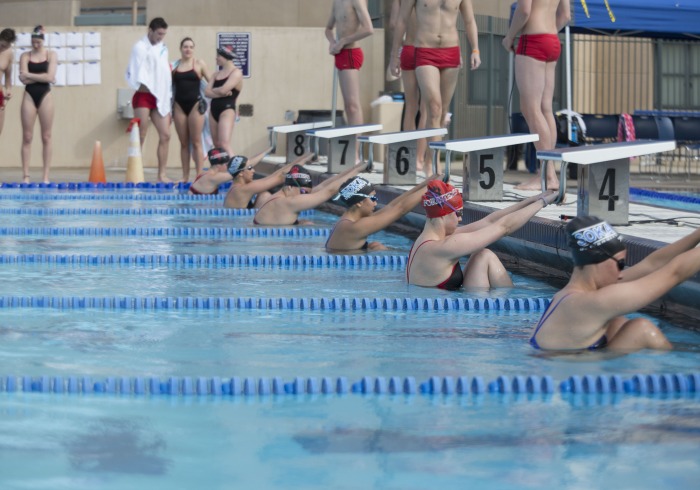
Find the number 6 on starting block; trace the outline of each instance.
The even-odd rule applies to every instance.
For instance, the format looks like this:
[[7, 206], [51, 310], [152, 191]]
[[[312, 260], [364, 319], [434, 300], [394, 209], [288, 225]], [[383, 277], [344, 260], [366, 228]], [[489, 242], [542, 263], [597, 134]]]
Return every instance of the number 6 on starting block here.
[[475, 138], [430, 143], [429, 147], [434, 150], [433, 160], [436, 167], [437, 153], [442, 150], [446, 152], [446, 180], [448, 180], [452, 152], [469, 153], [468, 158], [465, 157], [463, 167], [464, 173], [463, 190], [464, 198], [473, 201], [501, 201], [503, 196], [504, 153], [505, 147], [538, 141], [539, 137], [537, 134], [511, 134], [511, 135]]
[[309, 147], [307, 131], [319, 128], [325, 128], [333, 126], [331, 121], [321, 121], [317, 122], [268, 127], [270, 138], [270, 143], [274, 152], [276, 148], [276, 138], [277, 134], [286, 134], [286, 158], [287, 164], [301, 156], [308, 151]]
[[447, 135], [447, 129], [443, 128], [430, 129], [389, 133], [370, 136], [359, 136], [358, 140], [360, 144], [361, 152], [365, 144], [370, 144], [368, 161], [370, 169], [374, 161], [374, 144], [388, 145], [387, 156], [384, 167], [384, 176], [383, 183], [393, 185], [412, 185], [416, 183], [417, 141], [424, 138]]

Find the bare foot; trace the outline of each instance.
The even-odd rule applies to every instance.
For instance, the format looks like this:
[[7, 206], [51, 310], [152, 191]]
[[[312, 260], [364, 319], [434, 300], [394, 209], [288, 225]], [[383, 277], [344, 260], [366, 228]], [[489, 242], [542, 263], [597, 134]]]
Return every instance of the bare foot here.
[[166, 176], [164, 175], [160, 175], [158, 178], [158, 182], [161, 183], [172, 183], [172, 180]]
[[[519, 190], [526, 190], [537, 191], [542, 189], [541, 177], [539, 175], [527, 181], [521, 183], [515, 186], [514, 189]], [[547, 180], [547, 190], [559, 190], [559, 181], [555, 179], [556, 180]]]
[[29, 177], [28, 175], [23, 177], [23, 183], [30, 183], [30, 175]]

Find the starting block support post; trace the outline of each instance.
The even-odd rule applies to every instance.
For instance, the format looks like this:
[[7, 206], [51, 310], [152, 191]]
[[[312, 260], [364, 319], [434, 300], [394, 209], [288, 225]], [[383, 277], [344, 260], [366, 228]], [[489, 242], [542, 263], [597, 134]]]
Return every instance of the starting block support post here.
[[[566, 177], [568, 164], [579, 164], [577, 216], [595, 215], [613, 225], [629, 225], [629, 189], [630, 181], [629, 158], [673, 150], [677, 147], [675, 141], [639, 140], [635, 141], [565, 148], [537, 152], [537, 157], [541, 162], [541, 172], [544, 178], [546, 174], [546, 167], [549, 161], [561, 161], [561, 175]], [[562, 177], [557, 202], [563, 202], [566, 191], [566, 178]]]
[[463, 192], [464, 198], [473, 201], [500, 201], [503, 197], [503, 167], [505, 147], [538, 141], [539, 137], [537, 134], [513, 134], [509, 135], [436, 142], [428, 144], [433, 151], [433, 162], [434, 170], [436, 169], [440, 151], [445, 151], [445, 181], [449, 180], [451, 160], [453, 152], [465, 154], [463, 166]]

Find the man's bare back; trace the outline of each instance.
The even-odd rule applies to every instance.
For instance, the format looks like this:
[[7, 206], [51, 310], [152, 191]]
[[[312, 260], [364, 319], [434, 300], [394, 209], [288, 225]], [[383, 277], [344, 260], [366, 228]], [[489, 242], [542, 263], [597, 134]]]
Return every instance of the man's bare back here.
[[557, 16], [557, 10], [561, 0], [532, 0], [531, 11], [527, 22], [522, 31], [523, 34], [558, 33], [556, 22]]

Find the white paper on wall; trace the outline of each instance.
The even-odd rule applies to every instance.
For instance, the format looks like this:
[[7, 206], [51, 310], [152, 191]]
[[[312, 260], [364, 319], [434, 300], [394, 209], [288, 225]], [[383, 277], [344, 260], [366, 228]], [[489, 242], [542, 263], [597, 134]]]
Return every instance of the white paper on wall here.
[[97, 85], [101, 84], [101, 62], [98, 61], [94, 62], [88, 62], [84, 63], [84, 85]]
[[20, 48], [24, 48], [31, 47], [31, 35], [30, 33], [26, 33], [22, 32], [24, 33], [17, 33], [17, 38], [15, 43], [15, 47]]
[[66, 35], [66, 41], [65, 45], [70, 47], [79, 46], [83, 45], [83, 32], [67, 32]]
[[66, 64], [64, 63], [59, 63], [57, 66], [55, 78], [56, 78], [55, 85], [58, 86], [65, 86], [66, 84]]
[[101, 46], [101, 33], [97, 32], [85, 32], [84, 35], [84, 45], [95, 46]]
[[18, 87], [18, 86], [22, 87], [24, 85], [20, 82], [19, 77], [19, 64], [15, 63], [13, 63], [12, 82], [13, 86]]
[[83, 61], [83, 46], [80, 47], [69, 47], [65, 48], [66, 52], [66, 61], [71, 62]]
[[25, 52], [31, 51], [29, 49], [25, 48], [16, 48], [14, 51], [14, 61], [17, 63], [19, 63], [21, 55]]
[[57, 48], [51, 48], [56, 52], [57, 56], [57, 61], [59, 62], [63, 62], [67, 60], [66, 57], [66, 48], [64, 47], [59, 47]]
[[46, 35], [45, 45], [53, 48], [66, 46], [66, 37], [65, 33], [55, 32], [51, 32]]
[[66, 85], [71, 86], [83, 85], [83, 63], [77, 62], [73, 63], [66, 63]]
[[85, 46], [84, 49], [84, 59], [88, 61], [101, 61], [101, 46]]

